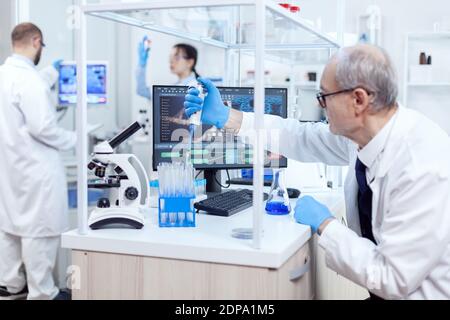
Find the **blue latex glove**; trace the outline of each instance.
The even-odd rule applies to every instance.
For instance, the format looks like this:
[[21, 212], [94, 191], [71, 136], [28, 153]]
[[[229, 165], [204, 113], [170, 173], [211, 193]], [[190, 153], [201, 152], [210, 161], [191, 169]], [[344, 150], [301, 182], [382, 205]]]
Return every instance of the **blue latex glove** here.
[[136, 79], [137, 81], [137, 94], [140, 96], [148, 99], [151, 100], [152, 96], [151, 91], [148, 85], [147, 86], [146, 73], [146, 68], [141, 66], [140, 65], [137, 69]]
[[61, 65], [61, 64], [64, 60], [62, 59], [60, 59], [53, 62], [53, 67], [59, 72]]
[[207, 93], [205, 100], [199, 97], [200, 91], [194, 88], [189, 90], [185, 98], [185, 104], [184, 102], [186, 116], [190, 117], [194, 114], [202, 110], [201, 122], [206, 125], [212, 125], [221, 130], [229, 120], [230, 112], [231, 108], [224, 105], [219, 91], [210, 80], [202, 78], [197, 79], [203, 86]]
[[320, 226], [328, 219], [333, 218], [333, 216], [327, 207], [317, 201], [313, 198], [309, 196], [305, 196], [298, 200], [295, 210], [294, 216], [296, 221], [301, 224], [305, 225], [309, 225], [312, 229], [313, 234], [317, 233]]
[[146, 42], [148, 41], [148, 37], [146, 36], [145, 36], [138, 46], [139, 64], [142, 67], [146, 67], [149, 56], [150, 49], [148, 48], [146, 48]]

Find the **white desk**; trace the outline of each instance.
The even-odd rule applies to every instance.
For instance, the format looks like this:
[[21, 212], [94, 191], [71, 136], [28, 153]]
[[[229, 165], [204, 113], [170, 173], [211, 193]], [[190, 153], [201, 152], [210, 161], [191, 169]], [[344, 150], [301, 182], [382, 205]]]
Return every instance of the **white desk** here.
[[[264, 232], [261, 250], [254, 250], [250, 240], [239, 240], [231, 237], [232, 230], [236, 228], [247, 228], [252, 226], [252, 208], [231, 217], [226, 218], [197, 214], [197, 229], [162, 229], [157, 226], [157, 210], [152, 210], [147, 218], [146, 225], [143, 230], [107, 230], [91, 231], [85, 236], [81, 236], [74, 230], [64, 234], [62, 238], [62, 246], [73, 250], [73, 264], [79, 268], [80, 277], [77, 282], [81, 286], [79, 290], [74, 290], [74, 297], [81, 299], [116, 299], [242, 299], [313, 298], [311, 272], [296, 281], [291, 281], [293, 271], [302, 269], [311, 262], [309, 244], [311, 236], [310, 228], [296, 223], [291, 215], [279, 217], [264, 214]], [[342, 210], [344, 203], [343, 194], [339, 191], [316, 192], [310, 193], [306, 190], [305, 194], [311, 195], [328, 206], [333, 211]], [[284, 287], [291, 288], [286, 292], [282, 291]], [[264, 288], [258, 288], [258, 284]]]

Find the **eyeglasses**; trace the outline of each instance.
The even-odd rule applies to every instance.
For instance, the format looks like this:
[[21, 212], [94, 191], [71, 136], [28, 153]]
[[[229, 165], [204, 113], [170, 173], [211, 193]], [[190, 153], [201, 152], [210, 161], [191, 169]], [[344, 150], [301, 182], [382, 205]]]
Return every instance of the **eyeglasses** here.
[[345, 89], [347, 90], [343, 90], [326, 94], [319, 92], [316, 96], [320, 106], [323, 108], [327, 108], [326, 102], [326, 98], [332, 96], [336, 95], [353, 91], [355, 89]]
[[[343, 90], [326, 94], [319, 92], [316, 96], [320, 106], [325, 109], [326, 107], [327, 109], [326, 98], [328, 97], [336, 95], [350, 92], [359, 88], [357, 86], [356, 88], [348, 89]], [[363, 88], [367, 93], [369, 95], [373, 94], [367, 90]]]
[[40, 39], [40, 43], [43, 48], [47, 47], [46, 46], [46, 44], [41, 40]]

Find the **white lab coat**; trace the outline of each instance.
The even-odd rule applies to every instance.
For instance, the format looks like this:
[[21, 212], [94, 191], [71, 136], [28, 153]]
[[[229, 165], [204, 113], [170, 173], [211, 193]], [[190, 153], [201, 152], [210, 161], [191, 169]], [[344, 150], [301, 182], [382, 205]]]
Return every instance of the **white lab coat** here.
[[[277, 132], [267, 132], [266, 142], [269, 149], [296, 160], [306, 162], [320, 162], [336, 166], [349, 166], [349, 171], [345, 186], [346, 207], [348, 228], [336, 221], [328, 225], [319, 241], [320, 246], [325, 250], [327, 264], [330, 268], [381, 297], [387, 299], [450, 299], [450, 140], [447, 134], [424, 116], [414, 111], [401, 107], [373, 180], [370, 184], [373, 193], [372, 226], [377, 246], [370, 241], [361, 237], [359, 214], [357, 202], [358, 186], [354, 169], [358, 151], [357, 145], [346, 138], [333, 135], [325, 124], [302, 124], [295, 120], [286, 120], [273, 116], [265, 116], [265, 129], [278, 129]], [[253, 125], [253, 115], [245, 113], [240, 134], [248, 137]], [[275, 148], [275, 141], [280, 141], [279, 149]]]
[[57, 76], [56, 70], [47, 69], [44, 77], [37, 72], [35, 68], [23, 59], [14, 56], [7, 59], [0, 69], [0, 175], [2, 180], [0, 184], [0, 230], [11, 235], [30, 238], [58, 236], [68, 228], [67, 185], [65, 171], [59, 151], [72, 149], [76, 144], [76, 134], [60, 128], [57, 124], [55, 106], [51, 103], [49, 86]]
[[0, 284], [7, 287], [8, 292], [13, 293], [20, 292], [27, 284], [29, 292], [27, 296], [27, 300], [50, 300], [55, 298], [58, 294], [59, 290], [54, 281], [53, 276], [58, 250], [60, 247], [60, 237], [30, 238], [20, 238], [0, 231]]

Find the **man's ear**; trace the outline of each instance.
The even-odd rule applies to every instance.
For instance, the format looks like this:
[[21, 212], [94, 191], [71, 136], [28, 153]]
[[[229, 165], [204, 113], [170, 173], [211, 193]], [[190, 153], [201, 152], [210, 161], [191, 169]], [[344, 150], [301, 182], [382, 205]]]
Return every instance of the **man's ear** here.
[[33, 48], [38, 49], [40, 45], [41, 39], [37, 37], [32, 39], [32, 44]]
[[358, 116], [364, 112], [369, 108], [370, 104], [371, 98], [367, 92], [367, 91], [361, 88], [358, 88], [353, 91], [352, 96], [354, 102], [355, 112]]

